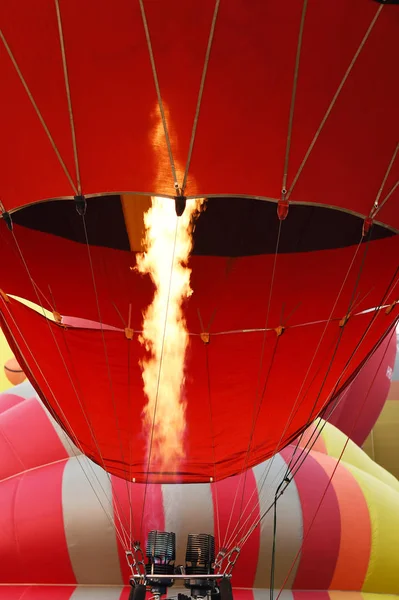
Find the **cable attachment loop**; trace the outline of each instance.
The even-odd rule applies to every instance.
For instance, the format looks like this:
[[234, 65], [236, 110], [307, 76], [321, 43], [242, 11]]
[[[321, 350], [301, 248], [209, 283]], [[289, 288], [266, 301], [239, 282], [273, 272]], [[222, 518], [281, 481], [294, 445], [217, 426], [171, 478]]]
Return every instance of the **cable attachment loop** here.
[[200, 338], [203, 343], [205, 344], [209, 344], [210, 340], [210, 333], [208, 332], [201, 332], [200, 334]]
[[349, 320], [351, 316], [351, 312], [348, 312], [339, 322], [339, 327], [341, 327], [341, 328], [345, 326]]
[[139, 541], [134, 541], [132, 546], [132, 550], [126, 550], [125, 552], [127, 563], [132, 573], [133, 577], [139, 577], [145, 579], [146, 573], [145, 561], [143, 552]]
[[187, 199], [182, 188], [180, 188], [178, 183], [176, 181], [174, 185], [176, 192], [176, 196], [174, 197], [175, 203], [175, 208], [176, 214], [178, 217], [182, 216], [184, 212], [186, 207], [186, 203]]
[[87, 206], [87, 202], [85, 196], [81, 195], [78, 195], [74, 197], [76, 211], [80, 216], [84, 216], [86, 214]]
[[363, 222], [362, 233], [362, 237], [366, 237], [369, 233], [371, 229], [373, 224], [373, 220], [372, 216], [368, 216], [370, 217], [366, 217]]
[[282, 221], [286, 219], [288, 215], [289, 207], [289, 202], [286, 196], [287, 194], [287, 189], [283, 188], [281, 192], [281, 197], [278, 202], [277, 205], [277, 214], [280, 221]]
[[397, 300], [392, 303], [386, 308], [385, 312], [386, 316], [387, 314], [388, 316], [395, 307], [398, 303], [399, 301]]
[[215, 572], [224, 576], [231, 574], [234, 566], [240, 554], [241, 550], [237, 545], [229, 551], [225, 548], [221, 548], [219, 551], [215, 561]]
[[2, 202], [0, 200], [0, 212], [6, 224], [8, 229], [11, 231], [13, 230], [13, 223], [12, 218], [9, 212], [5, 210], [5, 208]]
[[10, 299], [8, 295], [0, 288], [0, 296], [3, 300], [6, 303], [10, 303]]

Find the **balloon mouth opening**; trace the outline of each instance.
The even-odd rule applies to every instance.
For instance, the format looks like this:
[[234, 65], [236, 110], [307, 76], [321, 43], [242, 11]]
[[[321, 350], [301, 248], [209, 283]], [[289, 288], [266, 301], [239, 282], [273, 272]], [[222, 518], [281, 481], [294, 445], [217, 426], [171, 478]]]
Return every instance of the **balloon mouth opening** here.
[[[30, 205], [13, 213], [13, 224], [39, 232], [57, 236], [85, 245], [88, 239], [90, 245], [125, 251], [141, 251], [144, 226], [144, 215], [151, 201], [151, 196], [132, 194], [110, 194], [87, 198], [87, 210], [84, 217], [87, 231], [87, 240], [81, 223], [82, 217], [76, 213], [74, 199], [51, 200]], [[195, 225], [192, 255], [234, 257], [274, 254], [279, 225], [276, 202], [240, 196], [207, 197], [206, 206]], [[287, 254], [337, 249], [358, 244], [361, 237], [364, 220], [363, 216], [328, 206], [292, 202], [289, 207], [289, 214], [282, 230], [278, 248], [278, 254]], [[376, 240], [397, 235], [397, 231], [375, 221], [368, 235], [363, 240]]]

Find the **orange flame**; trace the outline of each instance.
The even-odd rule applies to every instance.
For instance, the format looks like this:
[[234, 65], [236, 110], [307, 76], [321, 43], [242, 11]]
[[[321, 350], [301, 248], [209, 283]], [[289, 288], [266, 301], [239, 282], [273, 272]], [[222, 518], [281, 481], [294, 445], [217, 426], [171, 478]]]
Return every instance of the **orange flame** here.
[[191, 269], [188, 268], [187, 263], [192, 247], [193, 220], [198, 213], [202, 201], [187, 201], [186, 209], [181, 217], [176, 216], [174, 202], [169, 199], [153, 197], [151, 207], [144, 216], [145, 232], [145, 251], [137, 258], [137, 268], [140, 273], [149, 273], [155, 285], [155, 294], [152, 303], [144, 314], [143, 330], [140, 340], [151, 356], [142, 362], [144, 389], [148, 402], [144, 410], [144, 423], [150, 435], [148, 442], [152, 443], [151, 458], [160, 472], [172, 472], [176, 470], [184, 452], [185, 415], [186, 405], [183, 392], [185, 373], [185, 359], [189, 338], [182, 307], [182, 302], [192, 294], [190, 283]]

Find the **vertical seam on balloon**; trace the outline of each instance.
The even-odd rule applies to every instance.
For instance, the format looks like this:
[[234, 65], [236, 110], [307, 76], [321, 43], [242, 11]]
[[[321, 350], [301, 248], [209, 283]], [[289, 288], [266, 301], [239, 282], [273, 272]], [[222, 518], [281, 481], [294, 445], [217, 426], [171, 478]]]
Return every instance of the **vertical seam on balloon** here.
[[195, 139], [199, 118], [200, 111], [205, 84], [213, 41], [217, 18], [220, 4], [220, 0], [216, 0], [208, 41], [200, 85], [194, 119], [186, 164], [181, 190], [182, 195], [184, 195], [194, 146]]
[[319, 126], [297, 171], [286, 197], [288, 200], [292, 193], [297, 182], [314, 147], [327, 120], [330, 115], [341, 92], [358, 58], [366, 43], [383, 8], [382, 4], [377, 10], [365, 34], [352, 59], [335, 93]]
[[74, 157], [77, 183], [77, 189], [79, 196], [82, 193], [78, 155], [74, 120], [70, 88], [67, 64], [64, 39], [61, 15], [59, 0], [54, 0], [56, 9], [59, 38], [60, 43], [63, 67], [64, 77], [67, 99], [70, 124]]
[[167, 146], [172, 174], [175, 189], [178, 190], [178, 185], [177, 181], [176, 170], [171, 144], [165, 112], [156, 67], [149, 29], [145, 10], [143, 0], [139, 0], [141, 14], [147, 43], [147, 47], [149, 55], [153, 77], [155, 87], [162, 121], [165, 139]]
[[76, 196], [77, 193], [77, 189], [58, 148], [44, 119], [26, 81], [18, 64], [7, 42], [2, 30], [0, 30], [0, 38], [3, 42], [5, 48], [10, 59], [21, 82], [35, 111], [38, 118], [56, 155], [59, 162]]
[[298, 80], [303, 34], [307, 9], [308, 0], [304, 0], [303, 4], [297, 47], [295, 66], [292, 90], [291, 103], [290, 107], [288, 128], [286, 146], [282, 187], [282, 191], [286, 189], [290, 153], [292, 137], [293, 124], [296, 99], [296, 95]]

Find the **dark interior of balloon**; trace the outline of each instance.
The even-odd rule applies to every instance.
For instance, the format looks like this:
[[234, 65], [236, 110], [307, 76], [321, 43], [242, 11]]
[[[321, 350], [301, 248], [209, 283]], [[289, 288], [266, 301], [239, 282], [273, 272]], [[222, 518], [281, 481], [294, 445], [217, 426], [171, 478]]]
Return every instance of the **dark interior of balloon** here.
[[[274, 254], [279, 224], [276, 214], [276, 203], [243, 197], [218, 197], [208, 199], [205, 209], [197, 220], [193, 234], [193, 255], [235, 257]], [[281, 232], [278, 248], [280, 254], [341, 248], [357, 244], [361, 238], [363, 217], [344, 211], [323, 206], [300, 204], [295, 203], [290, 206], [290, 218], [286, 220]], [[86, 225], [89, 243], [93, 245], [127, 251], [131, 249], [120, 195], [105, 195], [87, 199]], [[73, 200], [55, 200], [31, 205], [12, 214], [14, 223], [32, 229], [53, 234], [76, 242], [85, 243], [85, 235], [81, 220], [74, 209]], [[375, 222], [370, 235], [371, 241], [396, 235], [394, 231]], [[137, 202], [134, 195], [128, 197], [129, 203]]]

